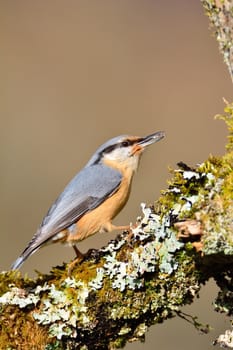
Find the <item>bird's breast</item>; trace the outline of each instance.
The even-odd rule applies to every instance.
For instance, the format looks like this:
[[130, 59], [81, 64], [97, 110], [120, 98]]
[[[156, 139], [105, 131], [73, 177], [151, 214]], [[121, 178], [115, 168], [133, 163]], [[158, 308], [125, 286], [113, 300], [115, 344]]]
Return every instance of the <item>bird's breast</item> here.
[[129, 183], [127, 179], [123, 178], [121, 183], [118, 189], [114, 194], [109, 197], [95, 209], [89, 212], [85, 215], [79, 220], [78, 225], [80, 231], [85, 231], [87, 230], [94, 233], [103, 230], [106, 226], [106, 231], [108, 231], [108, 226], [107, 228], [108, 223], [111, 223], [112, 219], [120, 212], [126, 203], [129, 197], [130, 192], [131, 182]]

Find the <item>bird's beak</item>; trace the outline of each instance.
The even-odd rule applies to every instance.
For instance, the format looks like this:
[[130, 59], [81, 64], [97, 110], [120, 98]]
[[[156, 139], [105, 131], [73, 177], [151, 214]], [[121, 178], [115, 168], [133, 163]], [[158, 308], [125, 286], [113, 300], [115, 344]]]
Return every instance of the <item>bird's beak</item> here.
[[140, 140], [137, 144], [143, 147], [144, 148], [149, 145], [151, 144], [159, 141], [163, 138], [164, 138], [165, 134], [163, 131], [159, 131], [159, 132], [154, 133], [147, 136], [141, 139]]

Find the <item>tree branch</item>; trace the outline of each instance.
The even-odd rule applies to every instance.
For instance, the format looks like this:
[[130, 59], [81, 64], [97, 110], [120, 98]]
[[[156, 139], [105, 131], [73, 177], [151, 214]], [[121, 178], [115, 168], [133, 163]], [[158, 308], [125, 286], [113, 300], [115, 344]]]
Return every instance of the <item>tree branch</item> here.
[[[161, 322], [177, 314], [181, 316], [180, 306], [191, 303], [203, 284], [212, 276], [221, 289], [215, 307], [232, 315], [232, 302], [233, 252], [233, 235], [232, 231], [233, 203], [232, 195], [233, 187], [233, 105], [228, 105], [225, 110], [227, 114], [220, 117], [225, 120], [229, 129], [229, 141], [226, 154], [222, 158], [211, 157], [197, 168], [193, 169], [182, 163], [179, 164], [179, 169], [174, 171], [168, 187], [153, 207], [142, 206], [143, 215], [138, 224], [130, 233], [124, 232], [99, 251], [91, 251], [82, 263], [76, 265], [69, 277], [67, 264], [53, 269], [49, 275], [41, 275], [34, 281], [13, 272], [2, 272], [0, 287], [1, 296], [0, 345], [6, 344], [14, 349], [22, 340], [37, 349], [42, 344], [49, 349], [110, 349], [122, 347], [127, 341], [143, 340], [146, 331], [150, 325]], [[12, 336], [12, 330], [17, 334], [22, 333], [25, 337]], [[199, 323], [193, 319], [192, 321], [196, 327]]]

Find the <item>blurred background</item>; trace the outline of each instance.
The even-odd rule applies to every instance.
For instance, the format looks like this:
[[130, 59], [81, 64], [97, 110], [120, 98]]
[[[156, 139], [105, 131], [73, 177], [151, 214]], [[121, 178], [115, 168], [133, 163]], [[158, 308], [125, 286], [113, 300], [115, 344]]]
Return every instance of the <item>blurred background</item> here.
[[[127, 206], [115, 221], [116, 225], [134, 222], [140, 213], [140, 202], [152, 203], [159, 196], [160, 190], [166, 188], [166, 181], [169, 177], [168, 166], [174, 166], [181, 160], [191, 165], [203, 162], [210, 154], [223, 155], [227, 132], [224, 123], [213, 119], [214, 115], [223, 111], [224, 105], [222, 97], [232, 101], [232, 86], [228, 72], [219, 53], [217, 44], [209, 29], [209, 23], [198, 0], [177, 0], [173, 1], [151, 0], [60, 1], [7, 1], [1, 0], [0, 5], [1, 61], [0, 68], [0, 116], [1, 120], [0, 137], [1, 174], [0, 189], [1, 239], [0, 252], [2, 270], [7, 270], [31, 238], [51, 204], [76, 172], [81, 169], [98, 146], [109, 138], [121, 134], [144, 135], [164, 129], [167, 137], [161, 142], [149, 148], [142, 158], [141, 166], [134, 180], [133, 190]], [[201, 335], [189, 324], [177, 318], [150, 328], [145, 344], [135, 343], [127, 345], [125, 349], [187, 349], [212, 349], [211, 343], [219, 332], [228, 327], [228, 320], [212, 311], [212, 301], [218, 290], [213, 281], [201, 290], [201, 298], [183, 310], [198, 316], [203, 323], [209, 323], [214, 329], [209, 335]], [[74, 257], [73, 250], [56, 244], [40, 250], [25, 263], [21, 272], [34, 276], [34, 269], [47, 273], [50, 268]], [[114, 237], [114, 233], [107, 235], [97, 235], [81, 243], [78, 247], [84, 252], [92, 247], [101, 247]]]

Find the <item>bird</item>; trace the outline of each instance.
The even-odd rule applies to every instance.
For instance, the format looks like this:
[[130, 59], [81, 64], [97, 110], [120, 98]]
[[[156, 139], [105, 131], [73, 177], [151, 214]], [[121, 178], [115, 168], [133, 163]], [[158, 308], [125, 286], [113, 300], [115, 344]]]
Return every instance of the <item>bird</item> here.
[[34, 253], [39, 249], [45, 245], [58, 242], [67, 243], [73, 247], [77, 257], [82, 255], [75, 244], [96, 233], [109, 232], [116, 230], [127, 230], [130, 226], [115, 226], [112, 221], [125, 205], [128, 200], [130, 194], [133, 175], [137, 170], [142, 153], [148, 146], [162, 139], [166, 135], [162, 130], [143, 137], [123, 135], [110, 139], [99, 147], [87, 163], [75, 176], [68, 184], [52, 205], [45, 216], [36, 232], [22, 253], [11, 266], [12, 270], [19, 269], [24, 262]]

